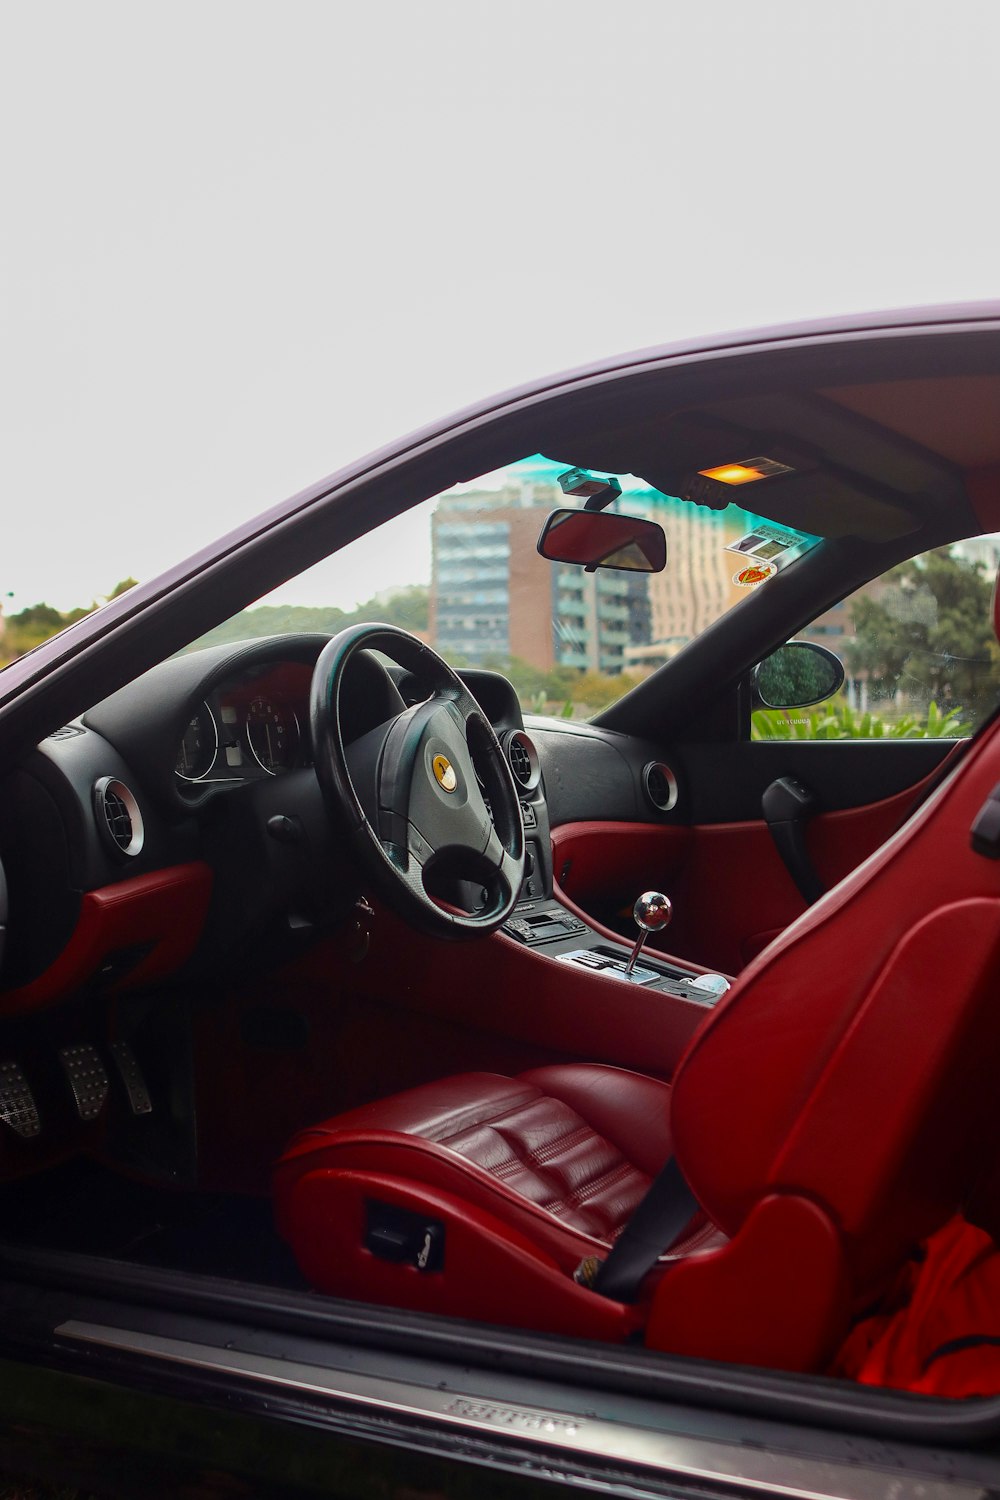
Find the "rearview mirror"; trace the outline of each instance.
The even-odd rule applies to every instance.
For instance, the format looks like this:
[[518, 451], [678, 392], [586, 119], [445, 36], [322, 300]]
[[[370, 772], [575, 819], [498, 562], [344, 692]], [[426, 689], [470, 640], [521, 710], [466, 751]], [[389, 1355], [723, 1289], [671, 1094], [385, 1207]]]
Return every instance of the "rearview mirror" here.
[[764, 707], [779, 709], [804, 708], [824, 701], [838, 693], [845, 681], [845, 670], [839, 658], [830, 650], [816, 643], [798, 640], [789, 642], [772, 653], [757, 666], [754, 673], [755, 696]]
[[572, 509], [559, 509], [549, 516], [538, 539], [537, 550], [544, 557], [552, 561], [581, 565], [588, 571], [603, 568], [642, 572], [661, 572], [666, 565], [666, 539], [661, 526], [648, 520], [613, 513]]

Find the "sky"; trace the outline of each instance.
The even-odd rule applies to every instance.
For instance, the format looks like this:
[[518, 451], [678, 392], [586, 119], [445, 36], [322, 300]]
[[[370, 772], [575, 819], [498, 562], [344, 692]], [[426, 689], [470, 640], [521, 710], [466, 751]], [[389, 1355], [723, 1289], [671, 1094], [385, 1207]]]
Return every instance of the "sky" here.
[[[92, 602], [129, 574], [147, 579], [235, 524], [398, 435], [503, 388], [600, 357], [685, 337], [829, 314], [1000, 297], [1000, 193], [997, 188], [999, 6], [992, 0], [683, 0], [421, 0], [174, 1], [166, 7], [121, 0], [7, 0], [0, 15], [0, 597], [9, 612], [43, 600], [63, 609]], [[413, 572], [404, 547], [396, 559], [358, 560], [352, 575], [359, 599]]]

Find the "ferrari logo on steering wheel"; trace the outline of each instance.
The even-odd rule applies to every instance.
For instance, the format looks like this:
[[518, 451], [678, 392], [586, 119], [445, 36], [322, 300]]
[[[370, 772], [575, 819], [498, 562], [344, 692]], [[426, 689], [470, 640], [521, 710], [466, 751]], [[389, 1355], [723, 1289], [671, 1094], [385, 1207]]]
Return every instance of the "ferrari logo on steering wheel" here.
[[433, 757], [432, 767], [435, 777], [442, 789], [449, 794], [457, 790], [458, 782], [457, 775], [452, 765], [445, 755], [438, 754]]

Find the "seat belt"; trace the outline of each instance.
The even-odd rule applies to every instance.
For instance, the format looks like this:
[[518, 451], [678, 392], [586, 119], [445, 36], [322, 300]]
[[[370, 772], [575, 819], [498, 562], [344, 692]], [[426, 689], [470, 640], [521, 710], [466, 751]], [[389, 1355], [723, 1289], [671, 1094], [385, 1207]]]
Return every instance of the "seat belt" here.
[[680, 1171], [675, 1159], [672, 1155], [653, 1181], [604, 1261], [591, 1257], [585, 1258], [576, 1274], [576, 1279], [602, 1296], [624, 1303], [636, 1301], [643, 1280], [663, 1252], [673, 1244], [701, 1207]]

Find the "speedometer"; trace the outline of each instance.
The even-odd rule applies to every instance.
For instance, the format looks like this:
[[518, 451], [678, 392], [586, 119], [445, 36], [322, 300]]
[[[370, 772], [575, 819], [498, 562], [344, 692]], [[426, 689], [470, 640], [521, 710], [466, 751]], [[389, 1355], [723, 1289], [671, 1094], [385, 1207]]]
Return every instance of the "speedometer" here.
[[180, 746], [175, 764], [175, 773], [186, 780], [198, 780], [203, 778], [213, 766], [218, 748], [218, 733], [215, 719], [207, 703], [203, 702], [188, 723]]
[[262, 768], [271, 774], [289, 768], [294, 762], [299, 742], [299, 726], [295, 713], [280, 703], [259, 696], [249, 705], [246, 720], [246, 737], [254, 756]]

